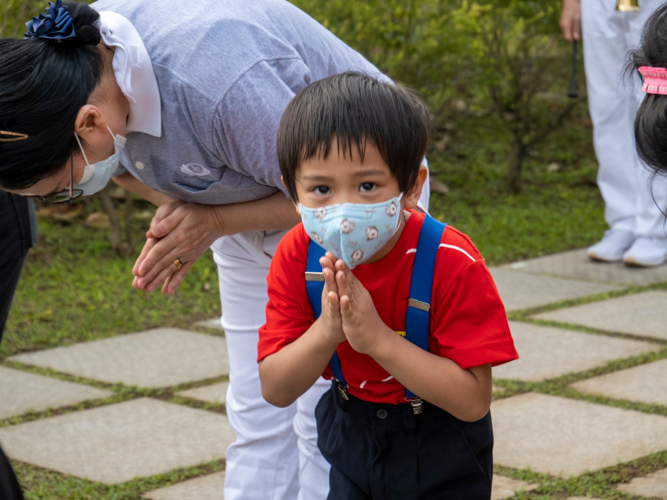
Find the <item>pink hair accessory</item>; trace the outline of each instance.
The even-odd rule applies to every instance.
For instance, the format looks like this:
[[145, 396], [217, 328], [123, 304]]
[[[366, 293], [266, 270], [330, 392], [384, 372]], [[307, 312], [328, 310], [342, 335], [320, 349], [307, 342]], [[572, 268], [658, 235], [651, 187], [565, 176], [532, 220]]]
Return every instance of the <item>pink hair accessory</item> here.
[[642, 87], [642, 91], [651, 94], [667, 95], [667, 69], [662, 67], [642, 66], [638, 68], [639, 73], [644, 77], [644, 82]]

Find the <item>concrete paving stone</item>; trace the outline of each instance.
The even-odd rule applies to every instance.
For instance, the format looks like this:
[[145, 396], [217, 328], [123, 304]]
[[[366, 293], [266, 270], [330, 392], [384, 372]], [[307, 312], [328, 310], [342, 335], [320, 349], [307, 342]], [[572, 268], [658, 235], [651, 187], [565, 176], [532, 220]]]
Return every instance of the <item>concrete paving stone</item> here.
[[178, 395], [212, 403], [223, 404], [225, 403], [226, 393], [230, 382], [222, 382], [215, 384], [191, 389], [177, 393]]
[[655, 337], [667, 340], [667, 293], [659, 291], [651, 291], [617, 298], [548, 312], [536, 315], [536, 318], [576, 324], [607, 331]]
[[[224, 479], [225, 475], [224, 471], [219, 473], [190, 480], [174, 485], [156, 490], [145, 494], [144, 497], [153, 500], [183, 500], [187, 499], [208, 500], [223, 500]], [[530, 491], [538, 487], [536, 485], [498, 475], [494, 475], [492, 489], [491, 500], [502, 500], [510, 497], [519, 490]]]
[[83, 401], [104, 398], [110, 396], [113, 392], [75, 383], [63, 381], [31, 373], [0, 367], [0, 418], [6, 418], [24, 413], [30, 410], [41, 411], [46, 409], [72, 405]]
[[581, 392], [604, 396], [615, 399], [620, 399], [651, 404], [659, 404], [667, 406], [667, 359], [607, 374], [578, 382], [570, 386]]
[[663, 499], [667, 499], [667, 469], [662, 470], [644, 477], [637, 477], [633, 479], [628, 483], [618, 485], [617, 488], [622, 491], [639, 496], [648, 497], [653, 497]]
[[170, 328], [159, 328], [143, 332], [129, 334], [42, 351], [14, 356], [8, 359], [101, 381], [153, 388], [165, 387], [229, 374], [229, 365], [225, 338]]
[[631, 285], [644, 286], [659, 282], [667, 281], [667, 265], [651, 268], [628, 267], [621, 263], [604, 263], [591, 261], [586, 254], [586, 248], [562, 253], [550, 255], [506, 265], [501, 267], [524, 273], [545, 275], [589, 281], [622, 285]]
[[224, 500], [224, 485], [225, 471], [193, 479], [144, 494], [145, 498], [153, 500]]
[[527, 492], [537, 488], [537, 485], [532, 484], [522, 481], [494, 474], [492, 484], [491, 500], [502, 500], [513, 496], [516, 492], [521, 490]]
[[219, 330], [223, 330], [221, 322], [221, 317], [218, 317], [207, 320], [205, 320], [194, 323], [195, 326], [199, 326], [211, 329]]
[[123, 483], [134, 478], [164, 473], [176, 468], [193, 466], [203, 462], [224, 458], [226, 447], [236, 439], [226, 416], [156, 400], [144, 398], [30, 422], [0, 429], [0, 443], [9, 457], [45, 468], [107, 484]]
[[625, 462], [656, 452], [667, 449], [667, 417], [564, 398], [536, 393], [529, 393], [492, 402], [491, 409], [494, 427], [494, 463], [520, 469], [529, 468], [534, 471], [556, 475], [562, 474], [567, 478], [579, 475], [588, 470], [595, 470]]
[[516, 272], [506, 267], [492, 268], [490, 270], [507, 311], [517, 310], [536, 307], [565, 300], [578, 298], [620, 289], [618, 287], [604, 284], [591, 283], [580, 281]]
[[517, 322], [510, 322], [511, 330], [520, 359], [493, 368], [493, 378], [516, 379], [526, 381], [540, 381], [574, 372], [580, 372], [604, 365], [611, 360], [659, 350], [662, 346], [646, 342], [589, 334], [562, 329]]

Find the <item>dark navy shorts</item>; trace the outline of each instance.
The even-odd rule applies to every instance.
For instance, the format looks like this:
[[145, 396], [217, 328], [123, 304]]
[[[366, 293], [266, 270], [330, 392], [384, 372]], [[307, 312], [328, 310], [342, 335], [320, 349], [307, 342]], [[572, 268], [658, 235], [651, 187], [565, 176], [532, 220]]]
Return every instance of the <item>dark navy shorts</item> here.
[[321, 398], [315, 410], [318, 432], [318, 447], [327, 461], [331, 464], [329, 500], [381, 499], [386, 500], [427, 500], [434, 499], [469, 500], [489, 500], [491, 493], [493, 436], [490, 413], [480, 420], [472, 423], [463, 422], [434, 405], [424, 402], [422, 414], [415, 415], [409, 404], [393, 405], [367, 402], [351, 396], [345, 401], [337, 387], [333, 385]]

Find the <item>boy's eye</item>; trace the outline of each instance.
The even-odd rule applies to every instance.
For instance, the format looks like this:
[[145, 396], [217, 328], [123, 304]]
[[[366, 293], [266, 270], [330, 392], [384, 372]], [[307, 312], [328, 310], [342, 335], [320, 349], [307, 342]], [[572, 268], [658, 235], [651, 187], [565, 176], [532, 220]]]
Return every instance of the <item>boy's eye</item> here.
[[315, 193], [321, 195], [325, 195], [330, 193], [330, 188], [327, 186], [316, 186], [314, 190]]
[[359, 191], [363, 192], [367, 192], [373, 190], [375, 186], [375, 184], [370, 182], [365, 182], [360, 185]]

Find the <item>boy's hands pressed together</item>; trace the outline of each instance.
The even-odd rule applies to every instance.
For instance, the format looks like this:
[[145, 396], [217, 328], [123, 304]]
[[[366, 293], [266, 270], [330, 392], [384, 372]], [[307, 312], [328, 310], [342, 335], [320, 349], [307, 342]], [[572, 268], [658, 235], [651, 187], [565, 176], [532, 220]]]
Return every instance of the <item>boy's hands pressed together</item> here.
[[330, 252], [326, 252], [325, 256], [321, 258], [319, 262], [322, 266], [325, 283], [322, 295], [322, 312], [318, 320], [322, 322], [324, 326], [323, 333], [327, 341], [338, 344], [344, 341], [346, 338], [342, 328], [338, 287], [336, 281], [334, 264], [337, 258]]
[[346, 339], [357, 352], [372, 356], [383, 337], [383, 333], [392, 332], [384, 323], [378, 314], [370, 294], [363, 286], [346, 265], [343, 260], [337, 260], [335, 264], [336, 272], [336, 283], [338, 290], [342, 328]]

